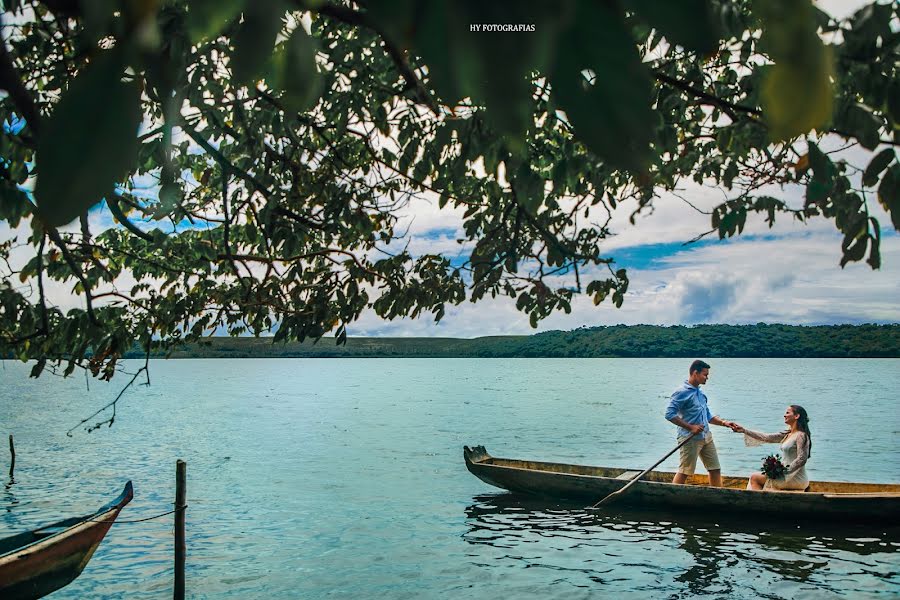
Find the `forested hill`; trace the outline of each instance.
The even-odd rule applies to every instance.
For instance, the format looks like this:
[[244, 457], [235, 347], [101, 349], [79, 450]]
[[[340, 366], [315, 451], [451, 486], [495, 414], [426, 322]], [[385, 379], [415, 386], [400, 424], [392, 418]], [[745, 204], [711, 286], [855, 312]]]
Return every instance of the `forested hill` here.
[[[697, 358], [734, 357], [900, 357], [900, 324], [875, 325], [798, 326], [757, 324], [742, 326], [720, 325], [676, 326], [669, 327], [645, 325], [584, 328], [571, 331], [553, 331], [527, 336], [498, 336], [469, 339], [443, 338], [373, 338], [349, 337], [345, 346], [337, 346], [330, 337], [317, 342], [274, 344], [270, 338], [210, 338], [208, 344], [186, 346], [171, 353], [174, 358], [227, 357], [244, 358], [299, 357], [674, 357]], [[137, 357], [141, 352], [132, 352], [129, 357]]]

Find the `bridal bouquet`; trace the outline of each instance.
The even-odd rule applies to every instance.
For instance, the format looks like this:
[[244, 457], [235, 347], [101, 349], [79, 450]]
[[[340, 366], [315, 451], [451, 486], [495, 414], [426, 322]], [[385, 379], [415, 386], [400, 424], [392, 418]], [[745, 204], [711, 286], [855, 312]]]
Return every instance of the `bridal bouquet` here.
[[772, 479], [783, 479], [787, 469], [785, 465], [781, 461], [780, 455], [777, 454], [773, 455], [769, 455], [762, 460], [762, 465], [761, 472], [769, 478]]

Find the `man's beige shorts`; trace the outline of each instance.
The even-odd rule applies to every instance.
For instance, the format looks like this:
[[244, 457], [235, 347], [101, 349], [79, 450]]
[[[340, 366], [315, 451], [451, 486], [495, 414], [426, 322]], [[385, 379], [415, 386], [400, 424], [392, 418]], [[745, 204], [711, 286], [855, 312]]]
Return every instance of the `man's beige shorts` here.
[[[720, 465], [715, 444], [711, 435], [705, 439], [696, 437], [680, 448], [680, 464], [677, 472], [687, 475], [693, 475], [696, 467], [698, 455], [707, 471], [716, 470], [720, 470]], [[685, 438], [681, 437], [678, 441], [681, 442]]]

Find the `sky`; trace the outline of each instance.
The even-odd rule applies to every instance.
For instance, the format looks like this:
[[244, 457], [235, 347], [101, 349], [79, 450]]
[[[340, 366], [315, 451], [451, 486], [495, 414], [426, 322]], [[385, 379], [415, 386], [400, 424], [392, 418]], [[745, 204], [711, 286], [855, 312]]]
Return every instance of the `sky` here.
[[[832, 222], [819, 218], [802, 225], [784, 214], [771, 230], [761, 217], [749, 217], [743, 235], [720, 241], [713, 234], [694, 244], [686, 243], [711, 228], [708, 210], [727, 198], [724, 191], [689, 183], [678, 190], [679, 195], [664, 195], [654, 200], [654, 211], [640, 215], [633, 226], [627, 220], [636, 206], [624, 204], [614, 213], [611, 228], [614, 234], [602, 243], [602, 251], [616, 260], [615, 268], [627, 268], [630, 284], [623, 306], [617, 309], [609, 300], [595, 307], [589, 297], [575, 296], [571, 314], [558, 313], [542, 321], [537, 329], [531, 329], [527, 315], [516, 311], [513, 298], [484, 299], [475, 304], [467, 301], [447, 309], [446, 315], [438, 324], [428, 317], [383, 321], [369, 310], [347, 328], [350, 336], [417, 336], [468, 337], [520, 334], [618, 324], [687, 325], [705, 323], [750, 324], [759, 322], [809, 325], [847, 323], [900, 323], [900, 236], [891, 228], [890, 220], [873, 197], [868, 199], [869, 209], [882, 225], [882, 268], [876, 272], [862, 262], [839, 267], [841, 237]], [[413, 254], [442, 253], [452, 256], [465, 256], [466, 246], [458, 245], [457, 238], [463, 238], [461, 212], [450, 209], [438, 210], [437, 203], [420, 198], [404, 210], [398, 232], [409, 226], [409, 249]], [[816, 3], [834, 16], [847, 16], [863, 3], [855, 0], [830, 0]], [[47, 294], [60, 307], [79, 306], [84, 298], [71, 296], [65, 287], [53, 283]], [[795, 207], [803, 206], [803, 189], [768, 190]], [[847, 156], [854, 163], [865, 165], [872, 155], [856, 149]], [[0, 223], [0, 239], [7, 238], [8, 227]], [[92, 218], [109, 219], [95, 213]]]
[[[882, 224], [882, 268], [875, 272], [866, 264], [851, 263], [841, 270], [841, 237], [832, 222], [820, 219], [804, 224], [794, 223], [784, 215], [771, 230], [761, 217], [749, 219], [743, 235], [720, 241], [714, 235], [694, 244], [684, 244], [710, 228], [709, 215], [696, 212], [677, 197], [664, 195], [656, 200], [654, 213], [639, 218], [633, 227], [626, 221], [633, 207], [626, 206], [615, 213], [615, 236], [603, 243], [604, 252], [616, 260], [616, 267], [627, 268], [630, 284], [623, 306], [617, 309], [610, 301], [595, 307], [589, 297], [575, 297], [571, 314], [559, 313], [541, 322], [536, 330], [530, 327], [527, 315], [516, 311], [512, 298], [487, 299], [450, 308], [439, 324], [426, 319], [385, 322], [369, 312], [349, 328], [349, 335], [474, 337], [484, 335], [506, 335], [620, 324], [656, 324], [663, 325], [711, 323], [748, 324], [760, 322], [814, 325], [819, 324], [900, 322], [900, 237], [890, 229], [890, 220], [871, 199], [870, 208]], [[458, 216], [424, 205], [410, 211], [411, 248], [418, 252], [457, 251]], [[701, 210], [722, 201], [721, 193], [691, 185], [680, 194]], [[802, 205], [800, 190], [790, 190], [778, 195], [795, 206]]]

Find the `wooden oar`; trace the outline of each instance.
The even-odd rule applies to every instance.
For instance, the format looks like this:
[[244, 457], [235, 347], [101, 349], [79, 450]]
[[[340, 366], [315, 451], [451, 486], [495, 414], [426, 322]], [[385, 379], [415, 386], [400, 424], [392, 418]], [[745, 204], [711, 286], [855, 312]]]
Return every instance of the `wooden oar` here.
[[588, 508], [594, 509], [624, 493], [633, 485], [683, 446], [697, 434], [696, 432], [691, 434], [674, 448], [666, 454], [654, 464], [636, 476], [624, 486], [618, 490], [611, 493]]

